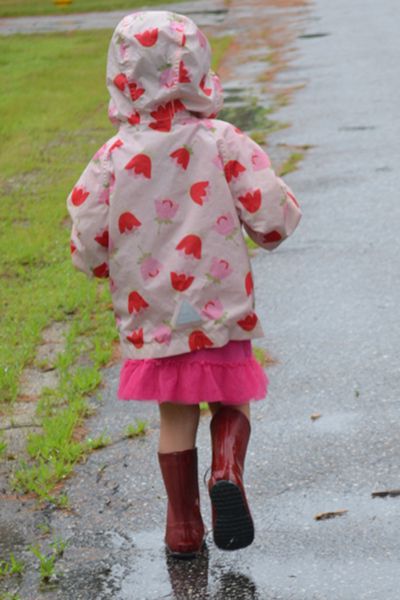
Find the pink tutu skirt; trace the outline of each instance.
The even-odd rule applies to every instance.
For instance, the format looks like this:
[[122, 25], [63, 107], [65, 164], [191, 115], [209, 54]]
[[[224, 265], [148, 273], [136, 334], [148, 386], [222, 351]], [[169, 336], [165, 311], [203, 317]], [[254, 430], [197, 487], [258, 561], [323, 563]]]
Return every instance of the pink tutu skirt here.
[[198, 404], [202, 402], [221, 402], [228, 405], [238, 405], [265, 398], [267, 392], [268, 380], [265, 372], [253, 356], [251, 342], [247, 341], [231, 341], [223, 347], [202, 349], [174, 356], [153, 359], [125, 360], [121, 368], [118, 395], [118, 399], [123, 400], [155, 401], [159, 403], [170, 402], [185, 404]]

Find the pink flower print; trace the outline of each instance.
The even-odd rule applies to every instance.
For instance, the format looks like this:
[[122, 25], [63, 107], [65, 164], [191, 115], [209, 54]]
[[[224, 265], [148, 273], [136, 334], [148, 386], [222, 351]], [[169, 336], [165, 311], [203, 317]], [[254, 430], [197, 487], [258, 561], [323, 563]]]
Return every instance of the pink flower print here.
[[271, 164], [270, 160], [267, 154], [260, 150], [255, 150], [252, 155], [251, 159], [253, 168], [254, 171], [258, 171], [269, 168]]
[[208, 301], [204, 306], [201, 312], [204, 317], [214, 320], [220, 319], [222, 317], [224, 308], [221, 301], [217, 297], [216, 299]]
[[166, 64], [161, 73], [160, 79], [160, 83], [163, 87], [170, 88], [175, 86], [178, 82], [178, 75], [177, 70], [173, 68], [171, 64]]
[[203, 118], [201, 122], [204, 127], [211, 131], [215, 131], [215, 125], [211, 118]]
[[118, 111], [113, 101], [114, 100], [110, 100], [108, 110], [108, 116], [111, 123], [115, 125], [119, 125], [118, 115]]
[[108, 185], [109, 186], [104, 186], [103, 189], [99, 195], [98, 200], [99, 203], [109, 205], [110, 195], [110, 186]]
[[199, 42], [201, 48], [206, 48], [208, 44], [208, 41], [206, 37], [203, 32], [199, 29], [198, 29], [196, 33], [197, 38]]
[[167, 325], [164, 324], [160, 325], [154, 330], [153, 335], [154, 340], [159, 343], [169, 345], [171, 341], [171, 337], [172, 331], [170, 327]]
[[172, 224], [173, 222], [172, 220], [176, 214], [179, 208], [179, 204], [168, 198], [164, 199], [155, 200], [156, 213], [157, 215], [156, 220], [159, 225], [159, 232], [163, 224]]
[[119, 46], [120, 57], [122, 61], [125, 61], [127, 56], [127, 53], [129, 46], [121, 42]]
[[98, 161], [101, 157], [106, 151], [107, 147], [107, 144], [103, 144], [103, 146], [95, 153], [93, 157], [93, 161]]
[[119, 35], [118, 34], [116, 42], [118, 46], [119, 50], [120, 58], [123, 62], [126, 58], [126, 54], [129, 47], [129, 46], [124, 43], [123, 39], [124, 38]]
[[160, 272], [163, 266], [159, 261], [151, 256], [145, 255], [145, 256], [141, 263], [140, 270], [142, 276], [145, 282], [150, 279], [154, 279]]
[[219, 216], [213, 228], [219, 234], [227, 237], [231, 236], [231, 234], [235, 232], [236, 227], [235, 226], [235, 221], [233, 215], [229, 213]]
[[184, 46], [186, 42], [185, 27], [185, 22], [173, 21], [170, 25], [172, 31], [177, 32], [175, 33], [181, 34], [181, 46]]
[[212, 162], [212, 164], [218, 168], [221, 172], [224, 171], [224, 166], [222, 158], [218, 153], [213, 159]]
[[214, 257], [211, 264], [210, 271], [211, 272], [206, 275], [214, 281], [214, 282], [219, 283], [224, 279], [228, 277], [233, 271], [228, 261]]
[[115, 174], [113, 173], [111, 173], [109, 185], [110, 190], [110, 194], [112, 193], [115, 185], [115, 179], [116, 181]]

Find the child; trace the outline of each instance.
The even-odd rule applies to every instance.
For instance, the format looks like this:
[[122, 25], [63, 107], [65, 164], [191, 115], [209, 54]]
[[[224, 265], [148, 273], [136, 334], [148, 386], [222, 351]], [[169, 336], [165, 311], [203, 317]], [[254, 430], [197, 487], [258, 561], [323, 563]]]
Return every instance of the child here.
[[199, 505], [196, 439], [200, 402], [209, 402], [211, 412], [212, 464], [209, 488], [213, 513], [213, 534], [217, 547], [233, 550], [251, 544], [255, 532], [242, 481], [244, 463], [250, 432], [249, 402], [266, 396], [267, 378], [252, 355], [251, 340], [264, 335], [254, 308], [253, 279], [241, 225], [256, 243], [270, 251], [278, 246], [297, 226], [301, 213], [291, 191], [272, 171], [268, 157], [257, 144], [232, 125], [214, 118], [223, 104], [220, 81], [210, 70], [210, 46], [204, 34], [187, 17], [164, 11], [144, 11], [125, 16], [113, 33], [108, 56], [107, 83], [111, 98], [108, 114], [119, 130], [92, 158], [68, 199], [68, 208], [73, 221], [71, 248], [73, 265], [88, 275], [109, 279], [123, 356], [118, 397], [123, 400], [157, 400], [160, 411], [159, 463], [169, 499], [165, 540], [171, 555], [184, 558], [196, 555], [203, 545], [205, 531]]

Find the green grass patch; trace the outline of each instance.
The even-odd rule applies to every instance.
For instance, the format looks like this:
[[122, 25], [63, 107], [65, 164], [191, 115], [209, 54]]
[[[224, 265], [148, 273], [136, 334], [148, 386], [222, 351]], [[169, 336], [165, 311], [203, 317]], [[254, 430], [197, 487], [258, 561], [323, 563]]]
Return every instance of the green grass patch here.
[[130, 438], [140, 437], [146, 435], [147, 429], [147, 423], [146, 421], [137, 419], [135, 423], [136, 424], [128, 424], [125, 429], [125, 437]]
[[16, 574], [20, 575], [24, 571], [25, 567], [24, 561], [17, 560], [14, 555], [11, 551], [9, 561], [4, 560], [0, 560], [0, 578]]
[[[104, 436], [94, 440], [81, 440], [76, 432], [91, 411], [86, 398], [101, 382], [101, 368], [110, 360], [117, 335], [107, 283], [91, 280], [73, 269], [69, 251], [70, 222], [67, 218], [66, 196], [94, 153], [115, 131], [107, 119], [108, 93], [104, 82], [107, 51], [111, 30], [0, 38], [0, 109], [2, 116], [0, 127], [0, 187], [2, 198], [0, 205], [0, 301], [2, 308], [0, 316], [0, 410], [11, 407], [18, 394], [20, 376], [24, 367], [33, 362], [43, 329], [54, 321], [69, 321], [64, 351], [53, 359], [60, 380], [57, 389], [43, 389], [38, 402], [37, 413], [41, 419], [42, 432], [29, 435], [27, 441], [28, 461], [20, 461], [12, 476], [11, 486], [19, 492], [34, 492], [39, 498], [53, 501], [63, 507], [69, 506], [66, 494], [52, 495], [53, 487], [72, 472], [74, 465], [88, 453], [108, 443]], [[229, 37], [212, 40], [215, 67], [231, 41]], [[145, 426], [139, 422], [126, 434], [132, 437], [145, 433]], [[6, 452], [5, 442], [0, 439], [0, 455]]]
[[304, 158], [304, 153], [298, 152], [293, 152], [284, 163], [280, 168], [279, 175], [282, 177], [292, 172], [297, 170], [299, 164]]
[[161, 0], [131, 0], [72, 0], [70, 4], [60, 5], [56, 4], [53, 0], [0, 0], [0, 17], [5, 17], [45, 15], [61, 15], [75, 13], [102, 11], [125, 10], [128, 12], [132, 12], [144, 6], [148, 7], [160, 4]]

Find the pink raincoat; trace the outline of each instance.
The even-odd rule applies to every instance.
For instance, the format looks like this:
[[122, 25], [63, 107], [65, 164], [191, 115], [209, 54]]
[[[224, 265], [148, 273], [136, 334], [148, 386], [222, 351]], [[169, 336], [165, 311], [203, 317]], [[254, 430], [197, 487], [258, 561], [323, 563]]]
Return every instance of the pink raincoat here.
[[109, 112], [111, 120], [118, 125], [118, 132], [97, 151], [68, 198], [68, 209], [73, 221], [71, 248], [73, 265], [88, 275], [103, 278], [109, 277], [114, 309], [124, 358], [135, 359], [172, 356], [199, 349], [220, 347], [232, 340], [248, 340], [264, 335], [255, 309], [252, 274], [242, 226], [256, 243], [268, 250], [274, 249], [295, 230], [301, 214], [291, 190], [274, 174], [268, 157], [258, 145], [231, 124], [214, 118], [223, 103], [219, 79], [210, 70], [210, 47], [206, 38], [190, 19], [162, 10], [133, 13], [122, 20], [113, 34], [108, 55], [107, 84], [111, 97]]

